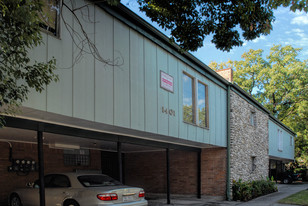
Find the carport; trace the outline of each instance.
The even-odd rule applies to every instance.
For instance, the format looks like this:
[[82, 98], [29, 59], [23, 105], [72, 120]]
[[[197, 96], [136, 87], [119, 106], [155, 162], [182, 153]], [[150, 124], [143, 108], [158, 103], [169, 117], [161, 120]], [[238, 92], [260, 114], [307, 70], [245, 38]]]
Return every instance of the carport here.
[[[11, 132], [17, 129], [32, 131], [36, 134], [36, 139], [31, 141], [36, 141], [38, 154], [37, 158], [38, 160], [38, 173], [41, 186], [40, 189], [40, 205], [45, 206], [45, 197], [44, 178], [44, 153], [43, 144], [46, 143], [45, 135], [51, 134], [59, 136], [53, 143], [57, 142], [58, 144], [67, 145], [72, 145], [85, 144], [88, 142], [102, 141], [110, 144], [105, 144], [105, 148], [100, 148], [104, 150], [116, 150], [117, 152], [118, 175], [120, 181], [123, 182], [123, 173], [125, 176], [123, 169], [122, 153], [129, 150], [132, 146], [141, 148], [144, 147], [151, 147], [156, 148], [165, 152], [166, 178], [166, 198], [167, 204], [171, 204], [170, 191], [170, 150], [181, 150], [195, 152], [197, 155], [197, 161], [196, 166], [197, 176], [196, 189], [198, 198], [201, 198], [201, 148], [199, 148], [195, 145], [187, 146], [187, 142], [184, 140], [179, 140], [175, 143], [171, 143], [166, 141], [161, 141], [164, 139], [168, 139], [168, 137], [163, 135], [151, 134], [144, 132], [127, 129], [119, 128], [112, 126], [105, 126], [109, 128], [108, 133], [102, 128], [99, 129], [91, 127], [87, 127], [92, 122], [87, 122], [86, 127], [77, 126], [69, 124], [62, 124], [57, 122], [45, 121], [23, 117], [13, 117], [5, 116], [5, 128], [1, 129], [4, 132]], [[63, 138], [63, 135], [67, 136], [78, 137], [73, 139]], [[110, 133], [110, 128], [115, 132]], [[98, 147], [101, 145], [94, 145]], [[127, 136], [122, 133], [128, 134]], [[156, 141], [152, 139], [157, 139]]]

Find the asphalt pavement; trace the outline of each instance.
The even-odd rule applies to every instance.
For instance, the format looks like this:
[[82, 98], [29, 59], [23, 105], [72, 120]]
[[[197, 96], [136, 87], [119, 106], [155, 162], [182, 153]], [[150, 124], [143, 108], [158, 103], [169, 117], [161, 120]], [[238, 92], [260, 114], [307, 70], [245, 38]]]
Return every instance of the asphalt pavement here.
[[277, 184], [278, 192], [273, 193], [263, 196], [257, 198], [247, 202], [232, 201], [228, 201], [220, 200], [214, 197], [205, 197], [198, 199], [195, 197], [171, 196], [171, 203], [167, 204], [166, 198], [156, 198], [148, 200], [150, 206], [166, 206], [170, 205], [177, 206], [187, 205], [196, 206], [249, 206], [292, 206], [290, 205], [276, 203], [282, 199], [298, 192], [304, 190], [308, 189], [308, 183], [297, 182], [292, 184]]

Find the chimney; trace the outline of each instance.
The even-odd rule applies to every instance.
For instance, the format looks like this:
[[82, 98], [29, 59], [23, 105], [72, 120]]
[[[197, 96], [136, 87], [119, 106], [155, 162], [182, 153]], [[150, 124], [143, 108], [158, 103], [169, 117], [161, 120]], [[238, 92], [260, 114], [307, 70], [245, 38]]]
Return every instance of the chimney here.
[[225, 79], [230, 82], [233, 82], [233, 72], [232, 68], [225, 68], [227, 69], [216, 70], [217, 73]]

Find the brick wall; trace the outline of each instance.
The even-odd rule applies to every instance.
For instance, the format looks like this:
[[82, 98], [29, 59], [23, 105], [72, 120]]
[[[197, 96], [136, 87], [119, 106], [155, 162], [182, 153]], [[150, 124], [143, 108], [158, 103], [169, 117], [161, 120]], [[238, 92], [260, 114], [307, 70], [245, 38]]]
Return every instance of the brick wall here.
[[[38, 177], [38, 172], [30, 172], [29, 175], [24, 176], [20, 176], [13, 172], [8, 172], [7, 169], [11, 164], [8, 159], [9, 159], [9, 144], [5, 142], [0, 142], [0, 186], [0, 205], [7, 203], [7, 198], [11, 191], [19, 187], [25, 187], [26, 183], [35, 181]], [[75, 166], [64, 166], [63, 162], [63, 150], [57, 149], [51, 149], [45, 145], [44, 148], [44, 157], [45, 165], [44, 163], [45, 174], [55, 172], [71, 172], [75, 169], [98, 170], [101, 168], [101, 155], [100, 151], [90, 151], [91, 162], [89, 167]], [[37, 144], [21, 143], [12, 143], [13, 153], [13, 158], [18, 159], [32, 159], [37, 161]]]
[[[166, 155], [165, 150], [161, 152], [155, 152], [135, 153], [125, 154], [125, 174], [126, 184], [143, 187], [147, 193], [166, 193]], [[192, 152], [173, 150], [175, 151], [170, 151], [170, 186], [171, 194], [186, 194], [197, 195], [197, 152]], [[202, 154], [201, 164], [202, 195], [217, 196], [225, 196], [226, 192], [226, 148], [214, 148], [212, 149], [203, 149]]]
[[[129, 185], [140, 186], [144, 188], [146, 192], [153, 193], [166, 193], [166, 152], [164, 151], [158, 152], [151, 152], [133, 153], [125, 154], [125, 183]], [[172, 194], [197, 194], [197, 154], [194, 152], [190, 152], [174, 150], [175, 151], [170, 151], [170, 189]]]
[[202, 182], [202, 194], [204, 195], [215, 196], [221, 196], [225, 197], [226, 195], [226, 187], [227, 157], [227, 149], [225, 148], [213, 148], [209, 149], [203, 149], [202, 152], [201, 166], [202, 170], [202, 174], [201, 178]]

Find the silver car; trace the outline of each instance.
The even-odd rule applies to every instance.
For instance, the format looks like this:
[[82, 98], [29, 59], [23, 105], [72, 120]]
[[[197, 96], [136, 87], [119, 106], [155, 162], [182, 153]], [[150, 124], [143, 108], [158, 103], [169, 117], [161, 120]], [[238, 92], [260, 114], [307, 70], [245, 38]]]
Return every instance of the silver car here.
[[[106, 175], [100, 174], [89, 174], [67, 173], [60, 173], [58, 174], [52, 174], [46, 175], [44, 179], [45, 183], [45, 194], [46, 206], [98, 206], [102, 205], [131, 206], [148, 206], [147, 200], [145, 200], [145, 191], [141, 188], [126, 186]], [[31, 187], [16, 190], [9, 196], [9, 206], [39, 206], [39, 185], [37, 180]]]

